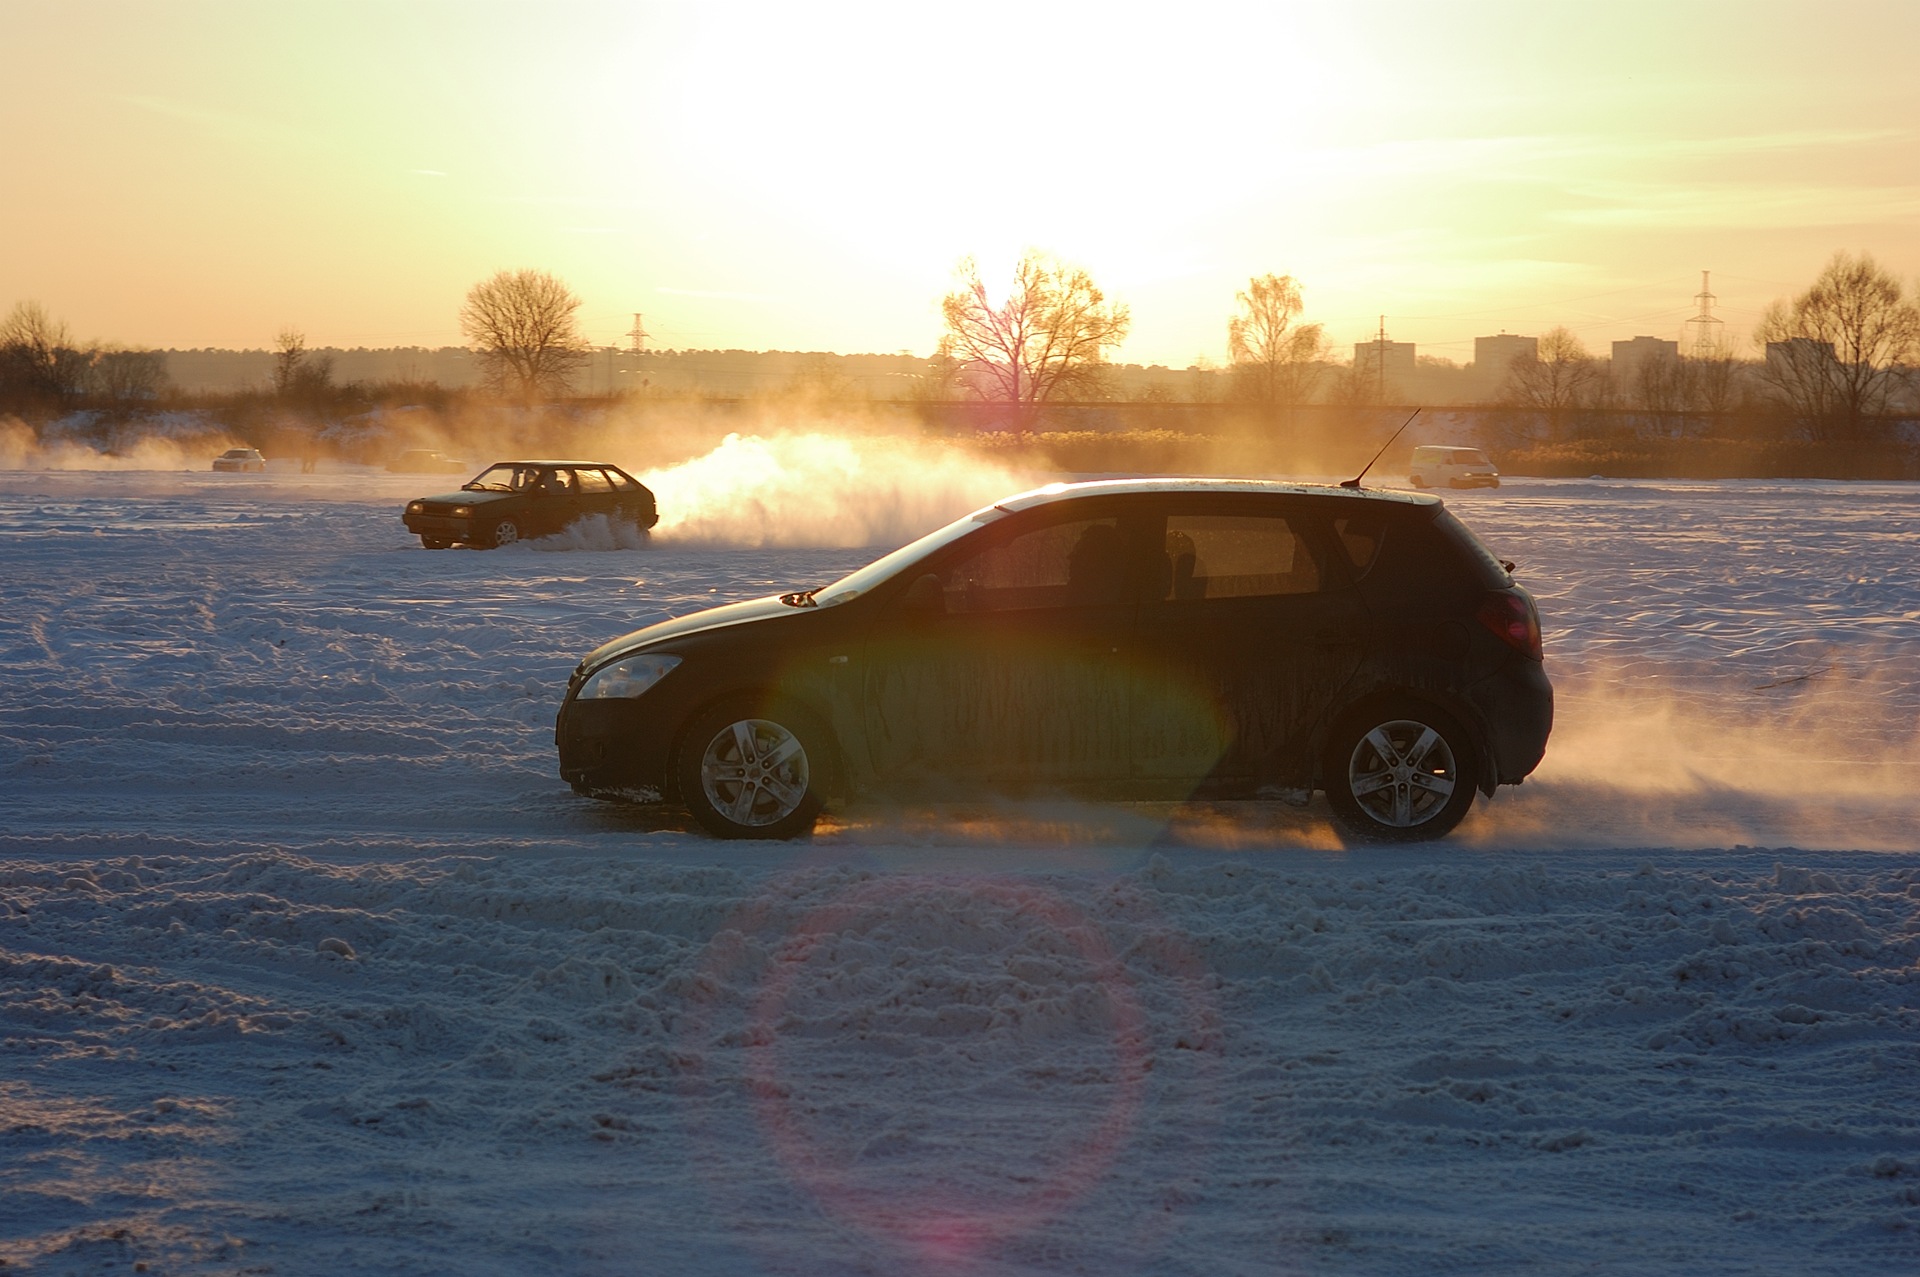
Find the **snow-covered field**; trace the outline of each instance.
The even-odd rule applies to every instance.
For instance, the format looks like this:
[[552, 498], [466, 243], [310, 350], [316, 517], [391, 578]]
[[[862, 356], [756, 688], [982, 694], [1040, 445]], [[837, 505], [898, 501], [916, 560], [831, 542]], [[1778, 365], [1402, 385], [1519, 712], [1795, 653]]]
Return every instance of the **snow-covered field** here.
[[1019, 480], [860, 453], [825, 494], [728, 459], [653, 477], [669, 520], [647, 548], [597, 528], [498, 552], [424, 552], [398, 525], [398, 505], [435, 482], [369, 473], [0, 472], [0, 1262], [8, 1272], [967, 1274], [1915, 1273], [1920, 1256], [1920, 491], [1895, 485], [1527, 482], [1449, 500], [1541, 597], [1561, 714], [1545, 765], [1438, 846], [1342, 850], [1318, 807], [851, 810], [802, 846], [722, 846], [668, 813], [578, 800], [554, 775], [551, 721], [569, 667], [597, 642], [667, 613], [823, 581]]

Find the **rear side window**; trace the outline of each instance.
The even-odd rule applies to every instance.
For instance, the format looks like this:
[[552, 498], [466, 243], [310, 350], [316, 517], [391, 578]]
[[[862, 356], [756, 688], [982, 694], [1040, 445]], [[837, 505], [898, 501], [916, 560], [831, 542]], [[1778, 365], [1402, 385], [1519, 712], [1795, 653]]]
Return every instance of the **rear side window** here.
[[580, 491], [584, 493], [603, 494], [612, 491], [612, 486], [604, 472], [596, 469], [581, 469], [576, 472], [578, 478]]
[[1355, 581], [1362, 579], [1377, 559], [1386, 534], [1386, 520], [1379, 511], [1368, 510], [1355, 514], [1343, 515], [1334, 519], [1333, 524], [1338, 541], [1352, 568]]
[[1309, 545], [1287, 517], [1263, 515], [1209, 515], [1176, 513], [1168, 516], [1165, 535], [1164, 599], [1212, 599], [1314, 593], [1322, 588], [1322, 573]]

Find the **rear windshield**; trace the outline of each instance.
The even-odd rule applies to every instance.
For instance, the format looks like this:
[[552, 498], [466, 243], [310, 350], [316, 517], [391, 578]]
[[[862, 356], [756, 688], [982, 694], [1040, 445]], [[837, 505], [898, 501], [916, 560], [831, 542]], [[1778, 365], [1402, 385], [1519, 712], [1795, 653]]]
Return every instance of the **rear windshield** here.
[[1434, 525], [1444, 538], [1452, 542], [1473, 564], [1483, 584], [1490, 588], [1505, 588], [1512, 585], [1512, 578], [1499, 558], [1494, 555], [1464, 523], [1443, 507], [1436, 513]]

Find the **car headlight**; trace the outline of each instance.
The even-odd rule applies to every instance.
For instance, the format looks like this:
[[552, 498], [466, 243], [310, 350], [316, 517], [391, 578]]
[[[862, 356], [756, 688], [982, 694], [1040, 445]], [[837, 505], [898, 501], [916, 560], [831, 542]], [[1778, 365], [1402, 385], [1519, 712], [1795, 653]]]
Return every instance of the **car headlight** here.
[[461, 518], [466, 518], [471, 516], [472, 510], [470, 506], [455, 506], [449, 511], [450, 517]]
[[602, 667], [590, 676], [578, 691], [577, 699], [633, 698], [642, 695], [682, 661], [680, 657], [666, 654], [640, 654], [624, 658]]
[[425, 505], [424, 501], [416, 500], [409, 503], [406, 509], [406, 513], [411, 514], [418, 514], [423, 513], [425, 509]]

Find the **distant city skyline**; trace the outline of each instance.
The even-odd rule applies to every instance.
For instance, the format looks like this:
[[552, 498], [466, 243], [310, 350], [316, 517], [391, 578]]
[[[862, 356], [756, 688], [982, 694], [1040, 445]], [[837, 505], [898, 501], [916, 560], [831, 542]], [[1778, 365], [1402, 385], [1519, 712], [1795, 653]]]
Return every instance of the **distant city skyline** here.
[[503, 267], [550, 270], [583, 297], [582, 328], [594, 346], [620, 345], [639, 310], [655, 345], [674, 348], [928, 353], [940, 334], [939, 302], [961, 257], [978, 257], [990, 279], [1028, 245], [1080, 264], [1134, 315], [1119, 361], [1175, 367], [1225, 359], [1225, 321], [1253, 275], [1291, 273], [1336, 350], [1386, 336], [1465, 364], [1477, 337], [1569, 327], [1597, 354], [1632, 336], [1680, 337], [1705, 268], [1739, 354], [1767, 302], [1803, 290], [1835, 251], [1867, 251], [1911, 286], [1920, 272], [1920, 5], [1884, 0], [1562, 4], [1388, 0], [1349, 10], [1308, 3], [1212, 4], [1134, 11], [1087, 5], [557, 3], [534, 7], [350, 0], [300, 8], [229, 0], [103, 0], [67, 6], [0, 0], [0, 39], [11, 55], [0, 103], [15, 181], [0, 208], [0, 309], [35, 299], [82, 337], [147, 348], [261, 348], [290, 326], [316, 347], [460, 345], [457, 310], [468, 287]]

